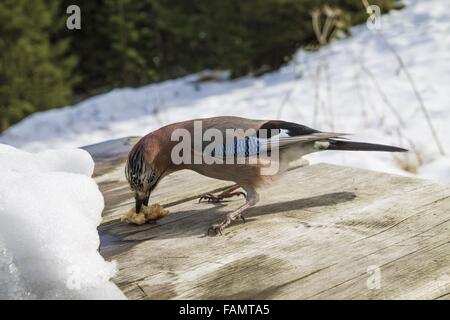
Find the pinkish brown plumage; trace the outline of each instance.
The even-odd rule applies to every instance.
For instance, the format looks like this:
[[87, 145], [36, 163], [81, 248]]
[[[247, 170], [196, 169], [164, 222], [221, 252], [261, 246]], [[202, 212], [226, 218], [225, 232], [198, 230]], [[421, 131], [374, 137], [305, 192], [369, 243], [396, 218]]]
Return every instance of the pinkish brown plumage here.
[[[184, 169], [189, 169], [212, 178], [235, 182], [234, 186], [217, 196], [208, 193], [200, 198], [215, 202], [221, 201], [222, 199], [245, 193], [234, 191], [241, 187], [245, 192], [246, 202], [236, 210], [226, 215], [222, 222], [214, 225], [210, 228], [218, 234], [234, 220], [242, 216], [242, 212], [257, 203], [259, 199], [257, 189], [262, 187], [287, 170], [288, 163], [310, 153], [325, 150], [384, 151], [394, 152], [407, 150], [383, 145], [348, 141], [338, 133], [325, 133], [299, 124], [277, 120], [254, 120], [237, 117], [212, 117], [214, 118], [197, 119], [170, 124], [150, 133], [141, 139], [130, 151], [125, 170], [126, 177], [135, 195], [137, 213], [141, 211], [142, 204], [147, 205], [151, 193], [165, 176], [173, 172]], [[221, 133], [225, 136], [229, 135], [227, 129], [235, 129], [249, 130], [250, 135], [239, 136], [233, 140], [233, 146], [225, 142], [211, 154], [213, 158], [233, 158], [234, 162], [230, 164], [183, 163], [176, 164], [172, 157], [172, 150], [180, 141], [172, 141], [172, 134], [178, 129], [185, 130], [191, 137], [195, 136], [194, 121], [200, 121], [203, 135], [209, 128]], [[265, 168], [276, 163], [278, 169], [275, 175], [269, 175], [263, 174]], [[192, 139], [189, 158], [193, 159], [198, 153]], [[279, 156], [275, 158], [268, 156], [275, 152], [272, 142], [274, 140]], [[201, 153], [207, 148], [208, 141], [201, 141]], [[243, 163], [236, 163], [239, 158]], [[264, 131], [268, 134], [263, 136]]]

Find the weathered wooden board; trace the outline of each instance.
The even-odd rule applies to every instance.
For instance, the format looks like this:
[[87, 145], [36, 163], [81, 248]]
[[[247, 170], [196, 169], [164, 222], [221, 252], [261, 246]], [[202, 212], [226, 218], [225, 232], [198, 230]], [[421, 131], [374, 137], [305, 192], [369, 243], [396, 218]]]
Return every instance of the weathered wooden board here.
[[[246, 213], [247, 223], [236, 222], [226, 229], [223, 236], [213, 237], [205, 236], [207, 228], [243, 202], [240, 198], [221, 204], [198, 203], [193, 198], [204, 192], [223, 187], [223, 182], [218, 182], [187, 172], [180, 172], [160, 188], [160, 193], [154, 195], [153, 201], [168, 204], [171, 214], [156, 223], [138, 227], [114, 221], [100, 227], [101, 252], [108, 260], [117, 260], [119, 271], [114, 280], [130, 299], [172, 299], [177, 298], [214, 299], [218, 298], [283, 299], [386, 299], [396, 298], [448, 299], [450, 295], [450, 188], [427, 181], [350, 168], [321, 164], [291, 171], [269, 188], [261, 191], [261, 202]], [[96, 176], [105, 195], [107, 217], [114, 217], [130, 203], [131, 194], [124, 195], [124, 182], [117, 171], [117, 180], [111, 179], [115, 170]]]

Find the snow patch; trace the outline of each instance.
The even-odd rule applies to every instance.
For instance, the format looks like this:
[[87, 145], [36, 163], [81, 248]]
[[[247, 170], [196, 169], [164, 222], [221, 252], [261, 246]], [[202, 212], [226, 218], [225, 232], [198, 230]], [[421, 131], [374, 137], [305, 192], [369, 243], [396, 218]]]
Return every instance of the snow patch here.
[[421, 177], [437, 181], [443, 183], [448, 183], [450, 180], [450, 156], [442, 157], [438, 159], [419, 168], [419, 174]]
[[103, 197], [91, 176], [94, 165], [93, 160], [87, 152], [79, 149], [73, 150], [55, 150], [32, 154], [0, 144], [0, 173], [2, 177], [0, 184], [0, 299], [115, 299], [124, 298], [123, 293], [109, 280], [116, 272], [115, 263], [105, 261], [98, 251], [100, 242], [96, 227], [101, 223], [101, 213], [103, 209]]

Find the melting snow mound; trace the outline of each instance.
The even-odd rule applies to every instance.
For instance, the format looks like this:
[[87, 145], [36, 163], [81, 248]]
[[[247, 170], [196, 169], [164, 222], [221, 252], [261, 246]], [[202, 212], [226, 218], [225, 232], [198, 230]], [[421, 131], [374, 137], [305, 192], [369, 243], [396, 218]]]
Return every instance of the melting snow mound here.
[[95, 163], [87, 152], [79, 149], [71, 150], [54, 150], [33, 154], [0, 144], [0, 240], [0, 299], [124, 299], [124, 294], [109, 280], [116, 272], [116, 263], [105, 261], [98, 251], [100, 242], [96, 227], [101, 223], [101, 214], [104, 204], [102, 195], [91, 177]]

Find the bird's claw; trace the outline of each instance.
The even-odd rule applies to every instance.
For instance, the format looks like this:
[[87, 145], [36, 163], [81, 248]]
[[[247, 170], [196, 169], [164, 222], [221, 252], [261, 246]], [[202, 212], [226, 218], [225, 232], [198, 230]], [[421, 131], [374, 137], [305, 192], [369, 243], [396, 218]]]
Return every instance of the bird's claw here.
[[[215, 236], [219, 234], [222, 235], [222, 231], [234, 220], [230, 218], [226, 218], [223, 222], [216, 224], [215, 224], [208, 228], [207, 233], [208, 237], [209, 236], [211, 231], [213, 231]], [[238, 218], [242, 219], [243, 223], [247, 222], [246, 221], [242, 214], [238, 214], [240, 215], [236, 216], [236, 220]]]
[[207, 235], [209, 236], [211, 231], [213, 231], [215, 236], [219, 234], [222, 235], [223, 226], [222, 228], [221, 224], [215, 224], [213, 225], [212, 226], [208, 228]]
[[220, 194], [217, 196], [216, 196], [211, 193], [206, 193], [201, 196], [198, 201], [200, 203], [203, 199], [207, 201], [209, 203], [218, 203], [222, 201], [226, 198], [231, 198], [229, 197], [244, 195], [242, 196], [246, 197], [246, 194], [243, 192], [239, 191], [237, 192], [236, 192]]
[[198, 202], [200, 203], [203, 199], [207, 201], [209, 203], [217, 203], [224, 199], [222, 198], [224, 197], [216, 196], [215, 196], [211, 193], [206, 193], [199, 198]]

